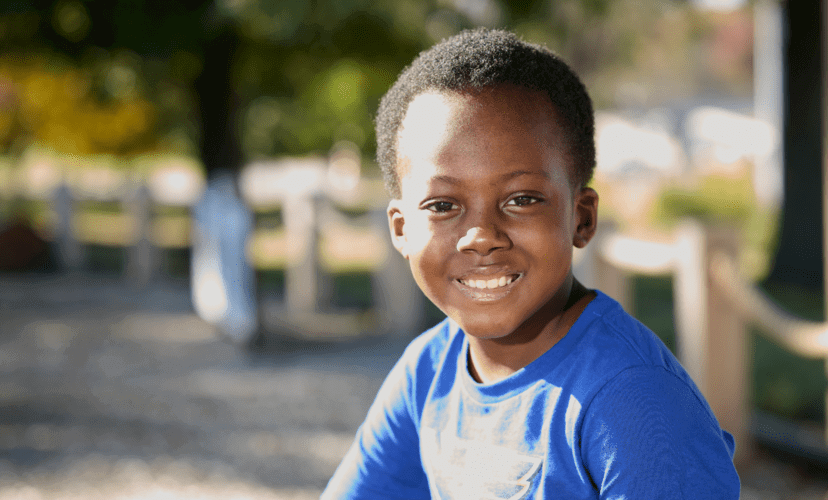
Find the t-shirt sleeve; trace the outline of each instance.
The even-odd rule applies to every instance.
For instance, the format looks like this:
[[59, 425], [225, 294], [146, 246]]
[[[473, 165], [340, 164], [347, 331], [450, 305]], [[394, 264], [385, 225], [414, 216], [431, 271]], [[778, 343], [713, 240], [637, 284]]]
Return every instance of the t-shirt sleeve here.
[[391, 371], [379, 391], [349, 450], [322, 494], [321, 500], [349, 499], [430, 499], [427, 481], [420, 458], [419, 441], [416, 423], [416, 389], [411, 367], [403, 357]]
[[740, 482], [732, 460], [734, 449], [733, 438], [721, 428], [707, 405], [687, 382], [661, 367], [645, 366], [625, 370], [605, 385], [597, 394], [585, 412], [581, 435], [581, 451], [583, 463], [602, 499], [658, 498], [663, 499], [739, 499]]

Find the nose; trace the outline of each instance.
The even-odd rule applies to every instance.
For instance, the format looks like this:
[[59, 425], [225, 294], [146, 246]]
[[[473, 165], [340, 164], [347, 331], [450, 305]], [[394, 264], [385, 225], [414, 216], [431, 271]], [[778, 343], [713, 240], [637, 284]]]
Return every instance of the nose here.
[[507, 249], [511, 247], [511, 242], [507, 235], [496, 226], [491, 224], [485, 225], [476, 225], [468, 229], [465, 235], [458, 240], [457, 246], [457, 250], [461, 252], [473, 252], [483, 256], [489, 255], [496, 250], [501, 249]]

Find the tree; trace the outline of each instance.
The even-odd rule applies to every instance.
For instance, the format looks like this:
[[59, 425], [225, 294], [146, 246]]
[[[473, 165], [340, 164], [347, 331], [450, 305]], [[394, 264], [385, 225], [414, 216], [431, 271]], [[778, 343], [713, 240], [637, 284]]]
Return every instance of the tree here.
[[[431, 41], [425, 27], [427, 18], [438, 6], [380, 1], [367, 6], [355, 1], [261, 1], [230, 3], [196, 0], [177, 2], [146, 0], [111, 2], [99, 0], [22, 0], [0, 6], [0, 23], [8, 27], [0, 35], [6, 54], [24, 62], [39, 53], [53, 69], [56, 61], [90, 82], [74, 110], [61, 116], [84, 117], [83, 122], [102, 124], [122, 100], [111, 88], [110, 70], [124, 59], [144, 104], [146, 133], [129, 135], [129, 140], [86, 140], [68, 141], [23, 129], [5, 135], [22, 147], [34, 141], [70, 154], [83, 155], [101, 152], [128, 156], [146, 151], [167, 149], [200, 156], [208, 174], [220, 168], [236, 170], [244, 163], [259, 157], [324, 153], [340, 138], [358, 143], [369, 158], [373, 152], [372, 116], [377, 102], [402, 67]], [[89, 132], [75, 121], [42, 128], [69, 132], [77, 137]], [[108, 134], [119, 126], [100, 126]], [[56, 118], [48, 114], [41, 122]], [[470, 25], [460, 23], [451, 29]]]
[[824, 94], [822, 74], [824, 43], [822, 29], [823, 15], [820, 0], [798, 0], [786, 2], [783, 8], [787, 37], [785, 51], [785, 107], [783, 124], [784, 193], [779, 240], [773, 267], [767, 279], [768, 284], [791, 284], [822, 292], [824, 287], [823, 200], [823, 118]]
[[[151, 121], [141, 141], [102, 141], [96, 148], [70, 152], [81, 155], [97, 152], [130, 155], [153, 149], [171, 149], [205, 158], [205, 168], [212, 172], [214, 163], [233, 168], [255, 158], [325, 152], [338, 140], [354, 141], [370, 159], [374, 151], [372, 115], [380, 98], [400, 71], [420, 50], [462, 29], [477, 25], [508, 26], [532, 41], [544, 43], [558, 51], [588, 77], [605, 66], [627, 66], [634, 44], [628, 43], [657, 11], [655, 1], [640, 5], [632, 0], [555, 3], [488, 0], [473, 2], [324, 0], [256, 0], [245, 2], [135, 0], [114, 2], [101, 0], [18, 0], [0, 5], [0, 22], [9, 28], [0, 32], [5, 54], [16, 52], [26, 57], [38, 52], [65, 60], [91, 76], [90, 100], [103, 109], [119, 103], [106, 82], [108, 69], [122, 59], [133, 73]], [[97, 114], [86, 122], [103, 122]], [[227, 121], [224, 125], [208, 124], [214, 120]], [[221, 141], [236, 136], [220, 149]], [[595, 84], [596, 92], [608, 85]], [[63, 129], [79, 129], [73, 123]]]

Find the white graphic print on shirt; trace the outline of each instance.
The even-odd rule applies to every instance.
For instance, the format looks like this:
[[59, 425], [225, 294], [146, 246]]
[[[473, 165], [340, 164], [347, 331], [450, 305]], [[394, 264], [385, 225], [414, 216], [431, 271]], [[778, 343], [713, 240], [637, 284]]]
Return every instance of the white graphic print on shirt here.
[[450, 432], [444, 432], [439, 435], [432, 429], [423, 429], [421, 436], [424, 463], [431, 481], [432, 497], [439, 500], [460, 499], [503, 500], [518, 500], [526, 498], [529, 493], [535, 490], [535, 484], [542, 466], [542, 458], [518, 453], [508, 448], [459, 438]]

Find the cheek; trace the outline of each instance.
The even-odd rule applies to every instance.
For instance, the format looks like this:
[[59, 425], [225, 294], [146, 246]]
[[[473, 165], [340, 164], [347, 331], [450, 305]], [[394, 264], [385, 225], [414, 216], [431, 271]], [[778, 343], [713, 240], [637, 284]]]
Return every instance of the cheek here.
[[571, 225], [569, 220], [564, 221], [557, 219], [544, 217], [529, 221], [524, 221], [520, 224], [514, 226], [510, 232], [515, 240], [518, 240], [523, 248], [538, 252], [557, 252], [565, 246], [571, 246], [572, 235], [569, 226]]
[[413, 255], [420, 255], [427, 254], [434, 248], [439, 246], [444, 243], [438, 232], [435, 232], [426, 217], [412, 217], [406, 225], [406, 237], [409, 253]]
[[421, 244], [418, 249], [413, 250], [409, 258], [409, 263], [412, 275], [419, 288], [431, 301], [439, 306], [445, 291], [443, 285], [443, 276], [445, 276], [445, 261], [439, 257], [445, 252], [436, 251], [425, 242], [427, 244]]
[[434, 278], [445, 275], [447, 262], [451, 253], [449, 247], [449, 238], [443, 237], [438, 233], [434, 232], [428, 221], [421, 221], [408, 227], [407, 236], [407, 245], [411, 269], [415, 279], [426, 294], [430, 295], [429, 291], [432, 287]]

